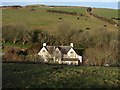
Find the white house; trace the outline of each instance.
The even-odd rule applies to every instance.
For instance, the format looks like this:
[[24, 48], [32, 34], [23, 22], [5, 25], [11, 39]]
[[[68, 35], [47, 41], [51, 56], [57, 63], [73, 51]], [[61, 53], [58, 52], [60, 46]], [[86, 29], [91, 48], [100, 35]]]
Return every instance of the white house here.
[[49, 62], [49, 60], [51, 60], [55, 63], [63, 64], [72, 65], [79, 65], [77, 64], [82, 63], [82, 56], [78, 55], [78, 53], [76, 53], [75, 49], [73, 47], [73, 43], [70, 44], [70, 46], [57, 46], [59, 47], [53, 46], [47, 46], [46, 43], [43, 43], [43, 47], [42, 48], [39, 52], [38, 55], [40, 55], [44, 60], [44, 62]]

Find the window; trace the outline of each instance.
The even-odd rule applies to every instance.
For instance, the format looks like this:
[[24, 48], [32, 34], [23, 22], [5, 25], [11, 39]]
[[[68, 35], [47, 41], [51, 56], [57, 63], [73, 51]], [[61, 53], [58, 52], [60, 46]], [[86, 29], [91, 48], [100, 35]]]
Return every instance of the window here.
[[72, 54], [74, 52], [71, 51], [70, 53]]
[[42, 50], [42, 52], [45, 52], [45, 50]]

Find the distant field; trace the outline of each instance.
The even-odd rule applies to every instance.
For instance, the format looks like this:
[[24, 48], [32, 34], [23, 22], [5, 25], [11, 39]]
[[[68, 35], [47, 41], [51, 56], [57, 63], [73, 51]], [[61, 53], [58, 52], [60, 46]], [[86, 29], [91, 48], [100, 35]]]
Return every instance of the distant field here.
[[23, 64], [7, 63], [3, 63], [2, 72], [3, 70], [2, 77], [3, 88], [40, 88], [117, 88], [119, 87], [120, 89], [120, 79], [118, 76], [119, 74], [118, 69], [120, 68], [114, 67], [103, 67], [91, 66], [93, 67], [85, 66], [74, 66], [56, 65], [38, 64]]
[[99, 9], [96, 8], [92, 10], [94, 11], [93, 12], [99, 15], [110, 18], [113, 17], [118, 17], [118, 10], [112, 9], [103, 9], [97, 8]]
[[[53, 8], [45, 7], [28, 7], [30, 8], [25, 8], [14, 10], [16, 9], [10, 9], [2, 10], [3, 26], [6, 25], [20, 25], [21, 27], [24, 26], [27, 28], [37, 28], [48, 31], [50, 33], [58, 33], [58, 27], [60, 23], [69, 23], [69, 24], [73, 30], [78, 30], [83, 29], [81, 30], [86, 30], [86, 28], [90, 28], [90, 30], [93, 30], [104, 27], [105, 23], [108, 27], [106, 28], [109, 30], [117, 30], [117, 27], [108, 23], [104, 21], [102, 21], [94, 17], [92, 17], [86, 14], [86, 8], [80, 7], [70, 7], [72, 8], [64, 7], [57, 7]], [[93, 13], [110, 18], [111, 17], [117, 17], [118, 14], [117, 10], [101, 9], [93, 9]], [[85, 15], [85, 16], [75, 16], [62, 14], [46, 12], [46, 10], [50, 10], [50, 9], [54, 10], [58, 10], [74, 12], [81, 13]], [[59, 19], [61, 16], [62, 20], [59, 20]], [[32, 9], [35, 9], [35, 11], [30, 10]], [[79, 17], [79, 21], [77, 18]]]
[[4, 46], [14, 47], [27, 48], [31, 47], [33, 44], [29, 43], [28, 43], [24, 45], [21, 43], [17, 43], [15, 44], [11, 42], [6, 42], [8, 43], [3, 43]]

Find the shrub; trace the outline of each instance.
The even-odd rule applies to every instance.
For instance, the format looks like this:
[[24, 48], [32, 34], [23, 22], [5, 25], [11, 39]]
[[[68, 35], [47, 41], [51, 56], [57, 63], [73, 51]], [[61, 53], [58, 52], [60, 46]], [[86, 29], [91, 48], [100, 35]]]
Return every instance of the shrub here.
[[99, 47], [98, 46], [92, 47], [87, 48], [84, 53], [84, 57], [83, 57], [85, 61], [84, 63], [88, 65], [94, 65], [97, 66], [95, 65], [100, 66], [104, 66], [108, 64], [110, 66], [118, 66], [118, 62], [117, 55], [118, 57], [117, 49], [117, 45], [115, 43], [117, 42], [113, 43], [113, 41], [111, 41], [111, 44], [113, 44], [108, 47], [105, 46]]
[[25, 60], [25, 61], [30, 62], [44, 62], [44, 59], [40, 56], [36, 54], [34, 55], [28, 55]]

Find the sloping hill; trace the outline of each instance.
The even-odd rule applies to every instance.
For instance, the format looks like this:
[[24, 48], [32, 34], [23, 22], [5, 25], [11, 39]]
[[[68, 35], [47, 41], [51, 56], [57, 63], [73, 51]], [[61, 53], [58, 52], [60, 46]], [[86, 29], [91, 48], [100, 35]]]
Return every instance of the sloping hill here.
[[[111, 66], [119, 66], [118, 62], [116, 61], [119, 59], [116, 59], [118, 55], [117, 51], [118, 39], [118, 26], [114, 26], [116, 25], [112, 23], [109, 23], [110, 17], [117, 17], [117, 10], [102, 9], [98, 9], [94, 8], [93, 9], [92, 13], [95, 15], [91, 15], [87, 13], [86, 12], [87, 7], [63, 7], [43, 6], [39, 6], [35, 7], [28, 6], [30, 7], [25, 7], [18, 9], [11, 9], [13, 8], [3, 9], [2, 15], [3, 17], [3, 41], [5, 46], [10, 46], [10, 45], [14, 47], [15, 45], [19, 47], [26, 47], [26, 48], [30, 46], [36, 42], [39, 42], [42, 47], [42, 43], [46, 42], [49, 45], [69, 45], [71, 42], [74, 43], [74, 47], [79, 48], [84, 48], [85, 52], [83, 54], [83, 58], [85, 59], [85, 63], [89, 65], [99, 65], [99, 66], [108, 64], [109, 62]], [[100, 19], [101, 17], [108, 18], [104, 20]], [[23, 44], [27, 43], [27, 46], [23, 45]], [[49, 10], [51, 11], [49, 13], [48, 9]], [[102, 12], [100, 11], [103, 10]]]
[[106, 9], [94, 8], [93, 11], [94, 13], [102, 16], [110, 18], [113, 17], [118, 17], [118, 10], [114, 9]]
[[[86, 30], [86, 28], [90, 28], [90, 30], [91, 30], [99, 28], [104, 27], [104, 25], [107, 25], [109, 30], [115, 30], [118, 28], [106, 22], [98, 19], [94, 17], [89, 16], [86, 12], [86, 7], [51, 7], [25, 7], [27, 8], [17, 9], [4, 9], [2, 13], [3, 19], [3, 26], [6, 25], [10, 24], [13, 25], [22, 25], [31, 28], [38, 28], [44, 30], [49, 31], [53, 33], [53, 32], [57, 32], [59, 24], [63, 22], [65, 23], [69, 23], [71, 27], [71, 28], [75, 29], [81, 29]], [[117, 12], [116, 10], [102, 9], [93, 9], [93, 12], [96, 14], [110, 18], [111, 17], [117, 17]], [[79, 14], [81, 13], [85, 16], [69, 15], [57, 13], [52, 13], [45, 11], [47, 10], [56, 10], [60, 11], [77, 12]], [[62, 18], [61, 20], [58, 18]], [[109, 13], [114, 12], [111, 14]]]

